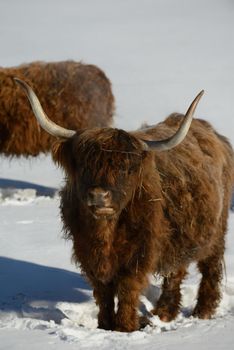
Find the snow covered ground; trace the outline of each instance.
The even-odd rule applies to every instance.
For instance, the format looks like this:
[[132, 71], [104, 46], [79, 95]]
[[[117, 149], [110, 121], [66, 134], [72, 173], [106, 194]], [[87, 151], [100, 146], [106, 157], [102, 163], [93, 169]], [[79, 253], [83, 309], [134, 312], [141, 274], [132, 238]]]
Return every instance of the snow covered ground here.
[[[75, 59], [99, 65], [111, 79], [116, 100], [116, 126], [128, 129], [137, 128], [142, 122], [155, 123], [161, 120], [172, 111], [184, 112], [195, 95], [203, 88], [207, 91], [198, 108], [197, 115], [204, 117], [211, 122], [234, 143], [234, 110], [233, 105], [234, 83], [234, 2], [230, 0], [117, 0], [49, 0], [7, 0], [0, 0], [0, 31], [1, 45], [0, 66], [9, 66], [40, 59], [47, 60]], [[191, 266], [191, 274], [182, 286], [183, 298], [182, 312], [176, 320], [168, 324], [160, 322], [156, 317], [152, 319], [153, 326], [131, 334], [101, 331], [97, 329], [97, 311], [90, 288], [70, 260], [71, 245], [62, 239], [57, 197], [40, 197], [35, 186], [29, 185], [29, 189], [12, 192], [0, 191], [0, 350], [41, 349], [124, 349], [192, 349], [229, 349], [233, 347], [234, 335], [234, 213], [230, 214], [226, 255], [227, 275], [223, 282], [223, 298], [215, 318], [209, 321], [200, 321], [189, 316], [196, 297], [196, 290], [199, 277], [195, 268]], [[0, 158], [0, 185], [6, 184], [6, 179], [20, 185], [19, 180], [52, 188], [60, 187], [63, 174], [52, 163], [49, 156], [42, 156], [36, 159], [11, 160]], [[152, 279], [151, 287], [142, 298], [141, 312], [149, 310], [154, 299], [160, 293], [160, 281]]]
[[[60, 234], [61, 224], [58, 214], [58, 198], [35, 197], [31, 191], [20, 195], [6, 199], [0, 204], [0, 230], [1, 234], [0, 265], [0, 349], [76, 349], [98, 348], [103, 349], [133, 349], [137, 348], [152, 349], [156, 346], [166, 350], [172, 346], [176, 349], [194, 349], [198, 346], [202, 349], [230, 349], [233, 342], [234, 302], [234, 240], [232, 234], [234, 226], [234, 213], [230, 217], [230, 231], [228, 237], [226, 256], [227, 276], [223, 283], [223, 299], [214, 319], [207, 321], [203, 321], [190, 317], [191, 311], [196, 299], [197, 285], [200, 277], [193, 265], [189, 276], [182, 286], [183, 300], [182, 312], [175, 321], [168, 323], [163, 323], [156, 317], [152, 318], [153, 327], [147, 326], [144, 330], [128, 334], [121, 334], [97, 329], [97, 310], [92, 295], [92, 291], [79, 272], [70, 262], [71, 245], [63, 241]], [[158, 296], [160, 292], [160, 281], [152, 278], [152, 283], [141, 299], [141, 312], [145, 315], [152, 307], [152, 303]]]

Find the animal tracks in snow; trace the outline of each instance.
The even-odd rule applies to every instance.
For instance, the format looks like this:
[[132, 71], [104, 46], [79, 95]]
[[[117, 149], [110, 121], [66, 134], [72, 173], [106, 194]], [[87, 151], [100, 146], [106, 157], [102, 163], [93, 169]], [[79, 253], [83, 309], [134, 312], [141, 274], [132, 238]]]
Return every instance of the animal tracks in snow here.
[[[84, 345], [91, 344], [95, 341], [100, 342], [105, 342], [112, 337], [113, 333], [118, 337], [130, 337], [134, 340], [144, 339], [155, 334], [178, 331], [183, 333], [183, 337], [190, 337], [191, 333], [187, 334], [185, 330], [191, 328], [198, 329], [203, 333], [207, 333], [214, 327], [223, 327], [226, 321], [230, 320], [234, 321], [234, 290], [233, 285], [229, 285], [224, 288], [223, 298], [215, 318], [207, 321], [199, 320], [190, 316], [195, 294], [195, 287], [192, 285], [187, 285], [182, 292], [186, 293], [186, 301], [190, 300], [190, 306], [183, 306], [182, 311], [174, 321], [167, 323], [163, 322], [156, 316], [150, 316], [150, 324], [140, 331], [129, 334], [121, 335], [115, 332], [106, 331], [97, 329], [97, 308], [93, 299], [91, 289], [83, 289], [78, 287], [76, 290], [85, 294], [87, 299], [83, 298], [77, 293], [77, 301], [60, 301], [51, 295], [52, 290], [40, 295], [36, 298], [31, 295], [27, 295], [23, 293], [18, 293], [11, 297], [1, 301], [0, 306], [0, 328], [9, 328], [37, 330], [47, 331], [51, 336], [55, 336], [65, 341], [72, 342], [78, 342]], [[147, 313], [152, 306], [151, 301], [145, 296], [141, 296], [141, 313]], [[157, 289], [152, 284], [148, 295], [151, 295], [152, 289]]]

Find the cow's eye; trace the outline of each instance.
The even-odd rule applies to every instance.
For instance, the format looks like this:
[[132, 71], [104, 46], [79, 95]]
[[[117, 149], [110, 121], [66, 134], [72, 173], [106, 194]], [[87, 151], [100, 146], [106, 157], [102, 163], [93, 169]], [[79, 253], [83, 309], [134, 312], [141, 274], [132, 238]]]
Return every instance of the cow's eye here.
[[128, 174], [131, 174], [137, 171], [138, 167], [136, 164], [135, 165], [131, 165], [128, 170]]

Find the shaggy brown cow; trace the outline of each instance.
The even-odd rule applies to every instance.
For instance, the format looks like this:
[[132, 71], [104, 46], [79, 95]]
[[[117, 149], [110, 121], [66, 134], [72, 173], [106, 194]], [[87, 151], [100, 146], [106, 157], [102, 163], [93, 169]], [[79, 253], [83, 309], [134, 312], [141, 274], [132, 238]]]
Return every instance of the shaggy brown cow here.
[[52, 119], [64, 127], [77, 129], [86, 127], [103, 126], [110, 126], [112, 123], [112, 118], [114, 110], [114, 99], [112, 94], [110, 82], [103, 72], [97, 67], [93, 65], [88, 65], [78, 62], [66, 61], [64, 62], [51, 63], [37, 62], [23, 65], [13, 68], [0, 68], [0, 153], [9, 156], [35, 156], [42, 152], [46, 152], [50, 151], [53, 139], [50, 135], [40, 128], [33, 115], [30, 107], [26, 102], [26, 97], [15, 83], [13, 77], [18, 76], [31, 84], [38, 93], [45, 109], [52, 117]]
[[[227, 220], [234, 174], [234, 153], [227, 139], [216, 132], [208, 122], [197, 119], [192, 121], [192, 116], [202, 93], [196, 97], [185, 116], [178, 114], [173, 114], [157, 126], [133, 132], [109, 128], [97, 128], [74, 131], [61, 128], [50, 123], [32, 90], [24, 82], [19, 82], [27, 92], [36, 116], [45, 129], [52, 134], [63, 138], [63, 142], [57, 142], [53, 149], [53, 159], [66, 170], [66, 184], [61, 193], [61, 211], [67, 238], [71, 238], [73, 242], [74, 258], [81, 267], [94, 287], [94, 295], [99, 308], [98, 323], [100, 328], [130, 332], [139, 328], [139, 319], [137, 311], [139, 295], [148, 283], [149, 273], [157, 273], [164, 277], [162, 293], [152, 313], [158, 315], [162, 321], [169, 321], [175, 318], [179, 311], [181, 297], [180, 285], [191, 262], [196, 262], [202, 275], [197, 303], [192, 315], [205, 319], [210, 318], [214, 313], [221, 297], [220, 287]], [[114, 296], [118, 296], [118, 309], [115, 313]]]

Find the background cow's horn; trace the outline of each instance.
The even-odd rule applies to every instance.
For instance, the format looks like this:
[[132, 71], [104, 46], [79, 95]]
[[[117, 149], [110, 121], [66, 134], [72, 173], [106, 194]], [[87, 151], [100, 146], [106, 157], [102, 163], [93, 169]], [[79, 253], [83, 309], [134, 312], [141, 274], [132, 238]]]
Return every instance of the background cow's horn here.
[[53, 136], [61, 138], [69, 138], [73, 136], [76, 132], [77, 131], [67, 129], [62, 127], [51, 121], [43, 110], [43, 109], [38, 98], [30, 86], [26, 83], [20, 79], [16, 78], [13, 79], [23, 88], [23, 89], [26, 93], [31, 105], [32, 109], [37, 120], [43, 129]]
[[183, 141], [188, 131], [191, 124], [194, 113], [198, 103], [204, 93], [203, 89], [196, 97], [193, 101], [188, 109], [182, 122], [179, 128], [175, 134], [168, 138], [163, 140], [155, 141], [142, 140], [148, 147], [149, 149], [162, 151], [169, 150], [173, 148]]

